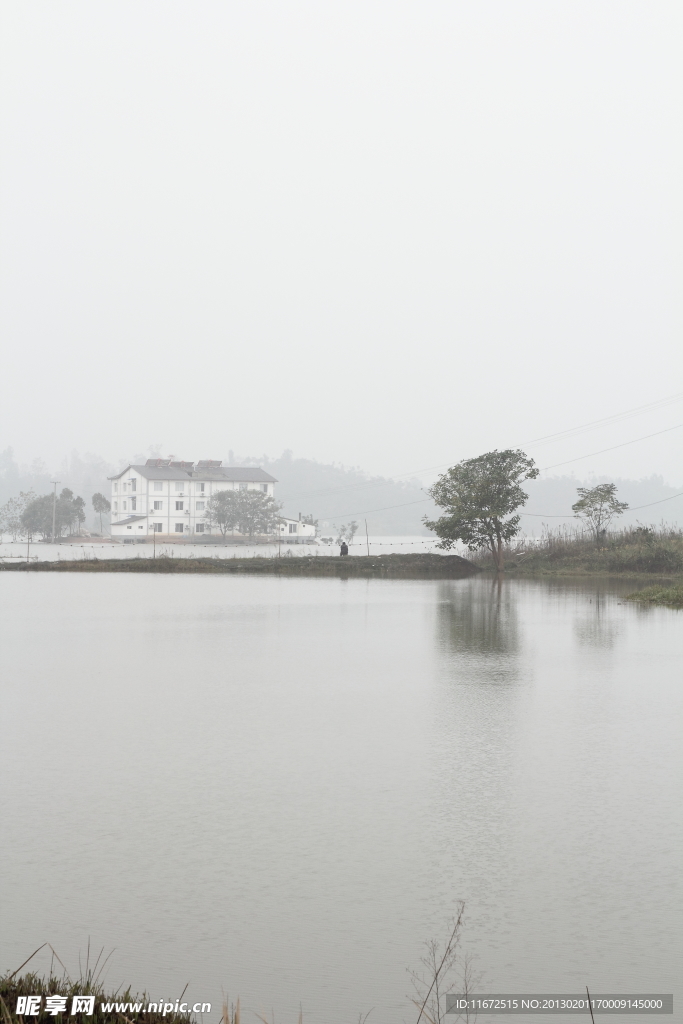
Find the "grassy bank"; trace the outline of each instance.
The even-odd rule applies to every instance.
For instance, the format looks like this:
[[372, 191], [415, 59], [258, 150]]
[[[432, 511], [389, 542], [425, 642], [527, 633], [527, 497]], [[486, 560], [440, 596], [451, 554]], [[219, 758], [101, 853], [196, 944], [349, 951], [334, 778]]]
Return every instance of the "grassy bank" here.
[[295, 577], [385, 578], [424, 579], [440, 578], [459, 579], [476, 573], [480, 570], [469, 561], [454, 555], [444, 556], [432, 554], [391, 554], [379, 556], [361, 556], [343, 557], [315, 556], [268, 558], [192, 558], [146, 557], [119, 559], [86, 559], [28, 563], [0, 564], [0, 572], [78, 572], [184, 574], [253, 574]]
[[[200, 1015], [169, 1010], [166, 1014], [152, 1010], [137, 1013], [127, 1008], [125, 1014], [107, 1004], [139, 1004], [146, 1007], [151, 1004], [147, 994], [137, 995], [130, 990], [107, 993], [92, 972], [87, 972], [81, 980], [73, 981], [64, 976], [58, 977], [52, 974], [46, 977], [29, 972], [19, 976], [6, 975], [0, 978], [0, 1014], [3, 1024], [27, 1024], [31, 1022], [60, 1022], [66, 1019], [77, 1024], [107, 1024], [143, 1021], [147, 1024], [195, 1024]], [[40, 996], [40, 1013], [36, 1016], [18, 1015], [17, 1010], [19, 998], [25, 996]], [[71, 1014], [72, 1001], [75, 996], [95, 996], [92, 1016], [85, 1013]], [[50, 996], [61, 996], [67, 999], [66, 1009], [56, 1017], [46, 1012], [46, 998]]]
[[660, 605], [676, 609], [683, 609], [683, 585], [679, 585], [670, 587], [664, 587], [656, 585], [630, 595], [626, 599], [646, 604], [655, 605]]
[[[655, 528], [627, 528], [610, 534], [599, 546], [591, 536], [577, 530], [565, 529], [546, 532], [540, 540], [529, 541], [519, 540], [505, 550], [505, 571], [516, 575], [579, 574], [640, 576], [644, 575], [663, 576], [683, 576], [683, 531], [667, 527]], [[492, 569], [492, 558], [484, 551], [472, 556], [472, 561], [482, 569]]]

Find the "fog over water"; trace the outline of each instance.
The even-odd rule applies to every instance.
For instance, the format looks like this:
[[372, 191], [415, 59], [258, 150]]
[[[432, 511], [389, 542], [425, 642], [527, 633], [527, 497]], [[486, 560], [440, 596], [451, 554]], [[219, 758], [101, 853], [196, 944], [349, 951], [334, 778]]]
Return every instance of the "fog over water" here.
[[277, 1020], [295, 1022], [301, 1001], [305, 1020], [345, 1024], [371, 1008], [378, 1024], [411, 1018], [405, 967], [417, 966], [421, 940], [443, 935], [457, 899], [467, 900], [466, 951], [474, 956], [484, 991], [653, 991], [674, 992], [681, 962], [680, 897], [675, 886], [683, 837], [680, 801], [680, 625], [676, 612], [621, 603], [632, 583], [517, 581], [381, 581], [2, 573], [0, 577], [3, 653], [2, 821], [11, 824], [2, 863], [3, 921], [0, 957], [12, 969], [47, 939], [72, 971], [87, 943], [115, 950], [106, 978], [176, 999], [188, 979], [190, 999], [220, 1000], [221, 986], [250, 1010], [274, 1008]]

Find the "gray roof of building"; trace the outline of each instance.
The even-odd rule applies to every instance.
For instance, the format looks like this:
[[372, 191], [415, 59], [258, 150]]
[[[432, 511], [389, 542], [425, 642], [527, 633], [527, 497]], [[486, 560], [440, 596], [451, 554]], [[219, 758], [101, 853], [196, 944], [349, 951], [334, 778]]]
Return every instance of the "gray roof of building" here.
[[134, 515], [126, 518], [117, 522], [114, 522], [110, 525], [117, 526], [128, 525], [134, 522], [137, 522], [148, 517], [144, 515]]
[[141, 475], [148, 479], [165, 480], [187, 480], [190, 474], [186, 471], [169, 467], [162, 468], [150, 467], [138, 465], [129, 465], [119, 473], [107, 479], [117, 480], [130, 469], [133, 469]]
[[133, 469], [143, 477], [153, 480], [183, 480], [194, 479], [208, 482], [215, 481], [222, 481], [274, 483], [278, 481], [259, 467], [225, 467], [188, 471], [167, 467], [152, 467], [140, 465], [129, 465], [118, 474], [107, 479], [117, 480], [129, 469]]
[[276, 479], [259, 467], [222, 467], [213, 469], [195, 469], [191, 475], [192, 479], [207, 481], [262, 482], [275, 483]]

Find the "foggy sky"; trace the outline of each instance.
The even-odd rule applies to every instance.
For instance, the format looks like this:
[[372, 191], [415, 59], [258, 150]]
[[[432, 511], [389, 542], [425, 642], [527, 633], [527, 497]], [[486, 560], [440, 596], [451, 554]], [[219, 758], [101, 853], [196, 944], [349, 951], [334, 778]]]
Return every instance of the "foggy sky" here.
[[[681, 392], [681, 5], [667, 2], [355, 2], [136, 2], [51, 4], [25, 0], [4, 5], [2, 44], [2, 389], [0, 445], [13, 445], [19, 458], [57, 460], [74, 447], [114, 459], [155, 444], [183, 459], [221, 458], [228, 449], [254, 455], [292, 449], [296, 455], [359, 466], [375, 474], [407, 474], [530, 440]], [[680, 484], [683, 430], [674, 431], [556, 470], [635, 477], [657, 473]], [[549, 466], [683, 422], [682, 401], [532, 451], [540, 466]]]

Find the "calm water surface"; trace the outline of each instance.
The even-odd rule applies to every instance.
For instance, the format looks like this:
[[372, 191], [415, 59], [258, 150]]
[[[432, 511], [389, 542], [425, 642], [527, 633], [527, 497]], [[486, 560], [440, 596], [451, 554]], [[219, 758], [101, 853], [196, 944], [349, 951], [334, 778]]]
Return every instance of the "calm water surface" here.
[[482, 991], [675, 991], [681, 964], [680, 856], [683, 845], [680, 798], [683, 613], [623, 604], [632, 584], [525, 581], [379, 581], [7, 573], [0, 576], [3, 667], [1, 969], [14, 968], [46, 939], [73, 970], [87, 945], [116, 949], [106, 976], [113, 987], [125, 981], [158, 997], [177, 998], [189, 979], [188, 998], [220, 1002], [221, 990], [287, 1024], [304, 1008], [304, 1021], [346, 1024], [374, 1006], [368, 1024], [411, 1020], [406, 969], [418, 965], [423, 939], [443, 936], [458, 898], [468, 905], [464, 947], [474, 957]]

